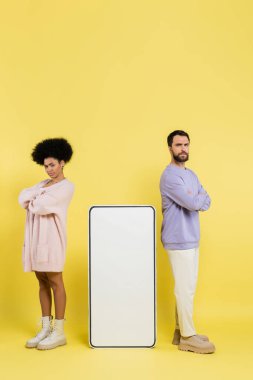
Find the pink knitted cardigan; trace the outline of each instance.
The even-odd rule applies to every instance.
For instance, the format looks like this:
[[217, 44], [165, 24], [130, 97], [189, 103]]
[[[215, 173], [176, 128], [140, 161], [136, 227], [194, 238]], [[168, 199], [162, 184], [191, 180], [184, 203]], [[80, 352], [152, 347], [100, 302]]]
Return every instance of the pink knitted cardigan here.
[[66, 252], [66, 224], [67, 210], [74, 191], [74, 184], [65, 178], [63, 180], [48, 187], [42, 188], [49, 180], [44, 180], [32, 187], [22, 190], [18, 198], [20, 204], [26, 211], [25, 236], [22, 254], [23, 267], [25, 272], [35, 271], [46, 272], [62, 272], [64, 267]]

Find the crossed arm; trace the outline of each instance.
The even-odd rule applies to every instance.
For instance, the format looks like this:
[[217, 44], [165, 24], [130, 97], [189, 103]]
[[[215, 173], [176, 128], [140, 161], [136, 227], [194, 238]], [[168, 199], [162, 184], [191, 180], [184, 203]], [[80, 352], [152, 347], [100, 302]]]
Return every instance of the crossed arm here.
[[53, 193], [42, 189], [43, 188], [39, 189], [35, 186], [22, 191], [19, 196], [19, 202], [23, 208], [27, 209], [34, 214], [42, 215], [46, 215], [56, 213], [63, 204], [65, 204], [71, 197], [74, 189], [70, 188], [58, 189], [57, 193]]
[[189, 190], [183, 181], [180, 177], [175, 176], [172, 181], [167, 181], [162, 184], [162, 189], [164, 193], [176, 203], [180, 206], [185, 208], [191, 211], [203, 211], [207, 210], [210, 206], [211, 200], [208, 194], [202, 186], [198, 180], [198, 193], [195, 195]]
[[28, 208], [30, 201], [35, 198], [38, 193], [39, 190], [37, 185], [34, 186], [29, 188], [27, 188], [21, 191], [18, 198], [19, 203], [21, 206], [22, 207], [26, 209]]

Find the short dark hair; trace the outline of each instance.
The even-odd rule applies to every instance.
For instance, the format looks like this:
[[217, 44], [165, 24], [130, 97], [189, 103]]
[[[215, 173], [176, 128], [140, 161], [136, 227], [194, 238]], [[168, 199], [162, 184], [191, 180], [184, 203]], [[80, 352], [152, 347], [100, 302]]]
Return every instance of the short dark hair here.
[[174, 136], [178, 135], [182, 136], [186, 136], [188, 139], [190, 143], [190, 139], [188, 133], [182, 130], [176, 130], [174, 131], [168, 135], [167, 139], [167, 143], [170, 148], [172, 145]]
[[67, 140], [63, 138], [50, 138], [44, 140], [40, 142], [35, 146], [31, 155], [33, 161], [40, 165], [44, 165], [44, 159], [50, 157], [52, 157], [60, 161], [63, 160], [66, 162], [70, 161], [71, 157], [72, 157], [73, 151], [71, 146]]

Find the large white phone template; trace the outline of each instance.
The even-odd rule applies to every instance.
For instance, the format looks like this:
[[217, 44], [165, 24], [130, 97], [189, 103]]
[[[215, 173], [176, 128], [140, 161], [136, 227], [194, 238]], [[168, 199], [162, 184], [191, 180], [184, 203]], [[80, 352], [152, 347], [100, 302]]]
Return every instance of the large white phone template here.
[[155, 225], [155, 209], [151, 206], [92, 206], [89, 212], [89, 339], [91, 347], [153, 347], [156, 339], [156, 248]]

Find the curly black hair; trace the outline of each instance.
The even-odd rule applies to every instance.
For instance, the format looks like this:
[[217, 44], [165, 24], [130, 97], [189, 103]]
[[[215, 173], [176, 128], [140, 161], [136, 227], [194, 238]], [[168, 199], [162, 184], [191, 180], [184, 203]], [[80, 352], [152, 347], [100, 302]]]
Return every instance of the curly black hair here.
[[33, 162], [34, 160], [37, 164], [42, 165], [44, 165], [44, 159], [50, 157], [52, 157], [59, 160], [59, 161], [63, 160], [66, 162], [70, 161], [71, 157], [72, 157], [73, 151], [71, 146], [67, 140], [63, 138], [49, 138], [51, 139], [46, 139], [38, 143], [34, 148], [32, 153], [31, 154]]

